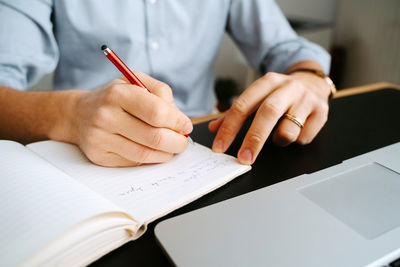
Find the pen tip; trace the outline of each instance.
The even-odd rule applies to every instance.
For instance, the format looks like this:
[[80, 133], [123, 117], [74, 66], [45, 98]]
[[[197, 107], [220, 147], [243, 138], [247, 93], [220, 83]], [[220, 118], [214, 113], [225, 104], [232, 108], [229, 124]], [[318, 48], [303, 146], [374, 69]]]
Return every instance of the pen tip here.
[[102, 45], [101, 48], [101, 50], [105, 50], [107, 47], [107, 45]]

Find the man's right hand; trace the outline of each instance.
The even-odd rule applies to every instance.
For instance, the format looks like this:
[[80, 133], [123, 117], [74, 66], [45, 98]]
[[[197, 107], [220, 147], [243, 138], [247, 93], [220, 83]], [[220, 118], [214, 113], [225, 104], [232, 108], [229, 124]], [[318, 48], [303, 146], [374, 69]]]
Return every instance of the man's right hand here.
[[4, 86], [0, 86], [0, 139], [14, 140], [23, 143], [29, 143], [49, 139], [77, 144], [88, 158], [96, 164], [104, 166], [133, 166], [148, 163], [155, 163], [167, 161], [176, 153], [184, 151], [189, 140], [183, 135], [190, 133], [193, 128], [191, 120], [174, 106], [171, 87], [140, 72], [135, 73], [152, 93], [142, 88], [131, 84], [124, 78], [117, 79], [102, 87], [92, 91], [73, 90], [47, 91], [20, 91]]
[[143, 73], [134, 72], [147, 87], [151, 93], [143, 88], [131, 84], [124, 78], [119, 78], [102, 87], [92, 91], [81, 92], [74, 102], [73, 113], [68, 124], [70, 129], [69, 142], [77, 144], [88, 158], [95, 164], [112, 167], [121, 166], [134, 166], [146, 163], [156, 163], [168, 161], [176, 153], [184, 152], [189, 140], [183, 135], [191, 133], [193, 127], [189, 118], [176, 107], [173, 100], [171, 88], [164, 83], [156, 80]]

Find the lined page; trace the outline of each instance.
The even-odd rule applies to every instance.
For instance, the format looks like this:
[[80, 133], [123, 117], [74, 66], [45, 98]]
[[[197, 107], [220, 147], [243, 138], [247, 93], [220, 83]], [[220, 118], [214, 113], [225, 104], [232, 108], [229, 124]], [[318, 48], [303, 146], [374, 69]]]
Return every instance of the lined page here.
[[10, 141], [0, 141], [0, 212], [1, 216], [0, 225], [0, 238], [3, 245], [0, 250], [1, 264], [5, 266], [14, 266], [25, 260], [67, 230], [81, 222], [95, 215], [119, 209], [105, 199], [101, 198], [96, 194], [69, 177], [59, 170], [20, 144]]
[[239, 164], [235, 158], [224, 154], [213, 153], [210, 149], [196, 143], [189, 144], [185, 152], [175, 156], [169, 161], [165, 163], [126, 168], [110, 168], [98, 166], [89, 162], [75, 145], [52, 141], [45, 141], [32, 144], [28, 146], [32, 150], [69, 175], [123, 208], [137, 220], [144, 223], [155, 219], [199, 197], [224, 184], [251, 168], [248, 166]]

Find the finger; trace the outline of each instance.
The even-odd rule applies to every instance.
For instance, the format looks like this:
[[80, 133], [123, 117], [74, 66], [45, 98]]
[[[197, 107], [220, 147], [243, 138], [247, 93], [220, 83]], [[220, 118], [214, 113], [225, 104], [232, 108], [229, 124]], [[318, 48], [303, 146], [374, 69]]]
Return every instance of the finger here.
[[158, 150], [170, 153], [180, 153], [184, 151], [187, 147], [188, 141], [186, 137], [176, 132], [166, 128], [157, 128], [153, 127], [146, 123], [131, 116], [126, 112], [121, 110], [118, 114], [118, 123], [113, 122], [109, 127], [116, 133], [118, 133], [128, 139], [142, 145]]
[[[156, 95], [163, 99], [165, 101], [171, 104], [172, 106], [176, 106], [174, 100], [172, 90], [167, 84], [155, 79], [148, 75], [142, 72], [138, 71], [134, 71], [134, 73], [139, 79], [146, 87], [151, 93]], [[124, 76], [122, 76], [112, 81], [111, 84], [131, 84], [128, 79]]]
[[237, 98], [224, 117], [224, 119], [218, 130], [217, 134], [214, 140], [212, 148], [214, 152], [225, 152], [226, 150], [231, 144], [246, 118], [254, 112], [267, 95], [269, 95], [279, 84], [284, 78], [279, 74], [270, 73], [264, 76], [264, 77], [257, 80]]
[[211, 121], [208, 125], [209, 130], [214, 133], [216, 133], [221, 125], [224, 119], [224, 115], [223, 117], [221, 117], [215, 120]]
[[124, 110], [133, 116], [138, 118], [148, 124], [154, 127], [167, 128], [182, 134], [188, 134], [192, 131], [193, 127], [192, 123], [188, 117], [179, 110], [169, 104], [159, 97], [154, 94], [150, 94], [145, 90], [136, 86], [127, 90], [126, 87], [132, 85], [125, 85], [121, 84], [115, 87], [121, 89], [115, 89], [117, 96], [118, 103], [122, 108]]
[[238, 153], [238, 159], [241, 164], [252, 164], [258, 155], [261, 149], [272, 130], [282, 115], [285, 113], [298, 97], [299, 92], [292, 87], [282, 83], [282, 86], [278, 88], [269, 95], [260, 106], [248, 131], [245, 137], [241, 147]]
[[297, 140], [298, 143], [303, 145], [308, 144], [311, 142], [322, 128], [326, 122], [328, 117], [328, 112], [329, 108], [328, 104], [326, 102], [322, 103], [319, 103], [312, 113], [311, 114], [307, 119], [307, 122], [301, 132]]
[[140, 165], [140, 163], [130, 161], [122, 157], [117, 154], [110, 152], [105, 152], [104, 150], [102, 157], [97, 159], [96, 161], [91, 161], [96, 164], [101, 166], [108, 167], [131, 167]]
[[[273, 141], [276, 145], [281, 146], [286, 146], [296, 141], [298, 138], [302, 130], [302, 128], [290, 119], [283, 117], [278, 127], [275, 132], [273, 137]], [[302, 99], [295, 104], [289, 109], [287, 113], [297, 118], [304, 126], [308, 123], [307, 119], [312, 111], [314, 105], [311, 101], [307, 101], [304, 96]]]
[[87, 158], [93, 163], [101, 166], [110, 167], [135, 166], [139, 165], [139, 163], [135, 161], [131, 161], [127, 159], [122, 157], [119, 155], [109, 151], [106, 146], [112, 139], [113, 135], [108, 133], [101, 130], [96, 130], [96, 133], [94, 134], [95, 138], [91, 138], [86, 141], [80, 145], [81, 150], [82, 150]]
[[105, 146], [106, 151], [114, 153], [127, 160], [132, 162], [136, 162], [141, 164], [146, 163], [159, 163], [167, 161], [172, 158], [173, 154], [161, 151], [156, 150], [142, 145], [131, 141], [119, 135], [113, 134]]
[[142, 72], [138, 71], [134, 71], [134, 73], [143, 83], [146, 87], [151, 93], [156, 95], [165, 101], [175, 106], [172, 90], [169, 85], [154, 78]]

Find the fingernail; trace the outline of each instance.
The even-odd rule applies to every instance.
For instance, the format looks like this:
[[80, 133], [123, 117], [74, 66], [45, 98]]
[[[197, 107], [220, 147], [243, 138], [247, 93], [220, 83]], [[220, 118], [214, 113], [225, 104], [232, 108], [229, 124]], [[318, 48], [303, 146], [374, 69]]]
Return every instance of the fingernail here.
[[193, 129], [193, 126], [191, 122], [187, 122], [184, 127], [183, 130], [184, 133], [187, 134], [191, 133]]
[[214, 152], [221, 153], [223, 152], [223, 144], [222, 140], [215, 140], [213, 144], [212, 149]]
[[248, 149], [244, 149], [246, 150], [241, 151], [239, 155], [239, 161], [240, 163], [250, 165], [252, 161], [252, 154], [250, 150]]

